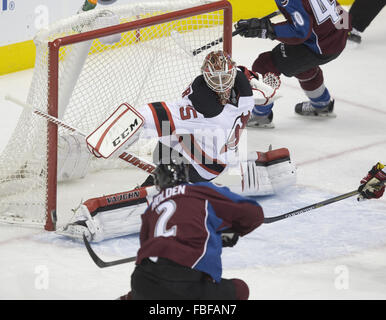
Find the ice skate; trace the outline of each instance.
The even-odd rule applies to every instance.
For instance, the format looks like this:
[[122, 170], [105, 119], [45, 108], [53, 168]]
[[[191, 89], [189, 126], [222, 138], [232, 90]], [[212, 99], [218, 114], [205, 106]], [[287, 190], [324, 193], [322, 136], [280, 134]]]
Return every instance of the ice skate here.
[[348, 33], [348, 40], [349, 40], [355, 43], [360, 44], [361, 42], [361, 32], [360, 32], [354, 28]]
[[273, 121], [272, 123], [273, 118], [273, 114], [272, 110], [269, 114], [261, 116], [257, 115], [253, 113], [252, 114], [249, 120], [248, 119], [247, 127], [256, 128], [273, 128], [275, 127]]
[[299, 103], [295, 106], [295, 113], [296, 113], [303, 116], [320, 117], [336, 117], [336, 115], [333, 111], [334, 107], [334, 100], [331, 100], [328, 105], [322, 108], [317, 108], [312, 105], [310, 101]]

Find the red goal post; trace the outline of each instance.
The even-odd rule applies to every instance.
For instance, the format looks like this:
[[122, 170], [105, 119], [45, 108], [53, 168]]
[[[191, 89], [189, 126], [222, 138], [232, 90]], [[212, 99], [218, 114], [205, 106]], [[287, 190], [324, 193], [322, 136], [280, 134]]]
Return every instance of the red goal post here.
[[[86, 132], [97, 126], [102, 118], [120, 103], [127, 102], [137, 107], [150, 102], [178, 98], [183, 89], [198, 75], [199, 69], [206, 52], [189, 58], [189, 52], [221, 37], [224, 41], [210, 50], [222, 49], [230, 54], [232, 53], [232, 7], [228, 1], [210, 1], [199, 0], [191, 1], [183, 0], [173, 1], [169, 0], [161, 3], [160, 8], [136, 14], [137, 19], [125, 22], [116, 6], [106, 7], [119, 16], [121, 21], [117, 24], [82, 32], [78, 32], [95, 13], [88, 12], [79, 16], [79, 21], [73, 17], [63, 22], [69, 35], [52, 38], [50, 34], [42, 43], [47, 47], [47, 54], [37, 52], [37, 61], [35, 65], [34, 75], [27, 102], [55, 117], [62, 119]], [[34, 121], [30, 128], [39, 127], [38, 135], [45, 131], [46, 135], [32, 143], [44, 143], [44, 148], [21, 154], [20, 157], [31, 157], [31, 154], [39, 153], [43, 159], [26, 159], [16, 168], [10, 169], [3, 180], [8, 183], [15, 174], [9, 172], [17, 172], [17, 181], [18, 187], [26, 198], [33, 193], [35, 198], [25, 201], [27, 205], [18, 207], [25, 213], [16, 213], [16, 209], [7, 209], [6, 220], [16, 223], [30, 220], [26, 213], [29, 200], [33, 205], [34, 216], [33, 221], [45, 220], [43, 224], [46, 230], [55, 230], [58, 205], [58, 152], [59, 137], [68, 134], [54, 123], [44, 123], [44, 120], [32, 120], [26, 115], [26, 120], [18, 121]], [[28, 189], [27, 180], [23, 182], [24, 176], [30, 175], [31, 181], [42, 179], [34, 187], [33, 191]], [[74, 199], [72, 208], [90, 194], [81, 195], [67, 196]], [[123, 40], [105, 44], [102, 40], [117, 35]], [[39, 71], [39, 58], [47, 65], [47, 70]], [[171, 32], [177, 33], [179, 39], [171, 39]], [[122, 45], [126, 34], [132, 39]], [[2, 173], [0, 168], [0, 196], [1, 190]], [[30, 162], [34, 164], [33, 169], [29, 170]], [[0, 205], [0, 220], [3, 210]], [[165, 9], [165, 3], [171, 7]], [[58, 34], [64, 33], [61, 28]], [[148, 4], [141, 4], [144, 8]]]

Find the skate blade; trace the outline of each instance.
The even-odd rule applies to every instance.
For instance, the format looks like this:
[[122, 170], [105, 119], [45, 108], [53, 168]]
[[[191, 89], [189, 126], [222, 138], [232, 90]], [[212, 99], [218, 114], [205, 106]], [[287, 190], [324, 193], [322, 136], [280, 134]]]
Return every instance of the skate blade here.
[[262, 124], [258, 125], [252, 124], [247, 124], [248, 129], [249, 128], [260, 129], [271, 129], [275, 128], [275, 125], [272, 123], [268, 124]]
[[264, 125], [254, 126], [247, 126], [248, 128], [255, 129], [274, 129], [275, 127], [275, 125], [271, 124], [262, 124]]
[[304, 117], [312, 119], [322, 119], [331, 118], [335, 118], [338, 116], [334, 113], [333, 112], [329, 113], [325, 113], [323, 114], [321, 113], [317, 115], [313, 114], [303, 115], [298, 113], [294, 113], [297, 115], [301, 117]]

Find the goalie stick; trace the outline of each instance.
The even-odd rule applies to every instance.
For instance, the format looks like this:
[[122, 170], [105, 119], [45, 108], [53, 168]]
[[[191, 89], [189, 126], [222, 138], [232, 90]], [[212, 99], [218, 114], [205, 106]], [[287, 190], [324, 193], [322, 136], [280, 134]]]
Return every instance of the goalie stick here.
[[[223, 38], [222, 37], [209, 43], [201, 47], [196, 49], [192, 51], [193, 56], [195, 56], [200, 53], [218, 44], [223, 42]], [[270, 19], [280, 14], [281, 12], [278, 10], [260, 19]], [[240, 33], [240, 30], [236, 30], [232, 32], [232, 37], [236, 36], [237, 35]]]
[[[18, 99], [7, 94], [4, 98], [8, 100], [25, 108], [31, 109], [33, 113], [37, 115], [46, 119], [47, 120], [72, 132], [80, 134], [86, 138], [87, 136], [85, 133], [78, 129], [61, 120], [46, 113]], [[128, 151], [125, 151], [119, 155], [119, 158], [133, 166], [142, 170], [148, 173], [152, 173], [155, 168], [154, 164]]]
[[[355, 190], [326, 200], [301, 208], [278, 216], [265, 218], [263, 223], [267, 224], [271, 223], [292, 217], [327, 205], [359, 194], [359, 190]], [[86, 248], [92, 259], [98, 267], [103, 268], [107, 267], [121, 264], [135, 261], [137, 257], [132, 257], [106, 262], [99, 258], [96, 253], [92, 249], [90, 244], [85, 235], [83, 235], [83, 240], [85, 244]], [[375, 186], [381, 186], [385, 184], [385, 182], [381, 182]]]
[[108, 262], [106, 262], [99, 258], [95, 252], [93, 250], [86, 236], [83, 233], [83, 240], [87, 250], [92, 259], [98, 267], [103, 268], [112, 266], [126, 263], [135, 261], [136, 260], [136, 256], [128, 258], [121, 259]]

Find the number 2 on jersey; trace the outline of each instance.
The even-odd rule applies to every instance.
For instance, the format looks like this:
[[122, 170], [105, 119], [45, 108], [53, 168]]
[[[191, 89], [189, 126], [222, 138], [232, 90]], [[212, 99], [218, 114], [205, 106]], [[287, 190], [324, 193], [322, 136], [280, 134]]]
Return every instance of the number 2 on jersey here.
[[317, 21], [319, 25], [323, 23], [328, 19], [330, 18], [333, 23], [334, 24], [335, 24], [340, 21], [341, 17], [338, 12], [337, 7], [336, 1], [334, 0], [310, 0], [310, 4], [312, 8]]
[[167, 228], [167, 224], [171, 217], [172, 217], [176, 210], [176, 204], [173, 200], [169, 200], [169, 201], [164, 202], [157, 206], [156, 210], [155, 210], [159, 217], [155, 226], [154, 235], [154, 237], [164, 236], [163, 237], [175, 236], [177, 231], [177, 226], [175, 225], [170, 228], [171, 229], [165, 229]]

